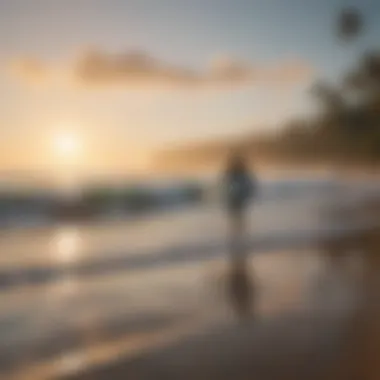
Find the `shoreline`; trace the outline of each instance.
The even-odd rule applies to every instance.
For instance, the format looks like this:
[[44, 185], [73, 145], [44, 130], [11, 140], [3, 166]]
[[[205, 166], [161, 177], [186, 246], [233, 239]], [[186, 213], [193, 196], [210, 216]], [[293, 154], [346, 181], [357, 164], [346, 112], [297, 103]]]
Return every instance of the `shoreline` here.
[[[220, 239], [216, 241], [208, 240], [185, 246], [180, 244], [156, 250], [139, 250], [131, 252], [118, 250], [101, 258], [78, 261], [74, 264], [54, 264], [42, 265], [38, 263], [32, 264], [27, 262], [22, 265], [14, 265], [0, 268], [0, 289], [6, 290], [15, 289], [21, 287], [41, 285], [55, 282], [66, 277], [82, 279], [98, 276], [145, 269], [173, 266], [186, 263], [204, 262], [225, 256], [226, 242]], [[255, 254], [288, 250], [310, 249], [318, 247], [368, 232], [378, 227], [378, 221], [375, 217], [374, 220], [353, 224], [325, 226], [317, 229], [293, 231], [275, 235], [261, 236], [247, 239], [244, 244], [247, 249]]]

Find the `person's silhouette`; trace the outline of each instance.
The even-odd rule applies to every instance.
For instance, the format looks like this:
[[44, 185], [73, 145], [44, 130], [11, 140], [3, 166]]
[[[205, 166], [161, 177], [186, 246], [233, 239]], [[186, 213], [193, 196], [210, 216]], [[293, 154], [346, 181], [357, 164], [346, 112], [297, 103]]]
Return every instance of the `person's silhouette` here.
[[229, 295], [231, 298], [233, 308], [239, 316], [245, 316], [251, 313], [251, 299], [252, 291], [251, 282], [246, 263], [245, 250], [243, 246], [243, 235], [245, 228], [245, 213], [249, 203], [256, 191], [256, 180], [249, 171], [246, 161], [241, 153], [234, 153], [228, 161], [226, 170], [224, 174], [225, 201], [229, 219], [231, 232], [230, 261], [230, 271], [228, 281]]
[[224, 178], [225, 198], [232, 235], [233, 245], [234, 246], [233, 251], [237, 249], [236, 245], [241, 239], [245, 225], [245, 212], [249, 203], [256, 191], [256, 183], [255, 179], [249, 171], [247, 163], [242, 154], [238, 152], [233, 154], [228, 161], [226, 170], [224, 174]]

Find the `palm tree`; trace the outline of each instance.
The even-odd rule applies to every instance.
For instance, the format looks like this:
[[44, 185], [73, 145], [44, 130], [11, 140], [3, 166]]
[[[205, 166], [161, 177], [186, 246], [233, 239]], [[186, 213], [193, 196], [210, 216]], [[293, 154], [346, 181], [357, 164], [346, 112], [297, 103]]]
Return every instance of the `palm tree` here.
[[338, 16], [337, 25], [337, 31], [338, 37], [342, 40], [347, 42], [351, 42], [360, 35], [363, 29], [364, 24], [363, 22], [363, 18], [362, 14], [359, 9], [352, 7], [348, 8], [344, 8]]

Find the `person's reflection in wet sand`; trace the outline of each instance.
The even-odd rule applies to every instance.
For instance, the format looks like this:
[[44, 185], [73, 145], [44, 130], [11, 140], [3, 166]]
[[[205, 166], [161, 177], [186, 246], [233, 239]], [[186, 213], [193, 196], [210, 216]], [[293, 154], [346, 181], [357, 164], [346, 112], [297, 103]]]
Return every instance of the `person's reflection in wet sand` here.
[[328, 265], [338, 268], [342, 266], [345, 262], [347, 258], [348, 250], [347, 243], [346, 245], [344, 239], [338, 239], [340, 240], [329, 241], [324, 244], [322, 251], [325, 256]]
[[351, 249], [350, 244], [347, 243], [346, 239], [336, 239], [324, 242], [320, 247], [319, 253], [323, 264], [324, 269], [318, 282], [319, 291], [324, 292], [329, 290], [327, 289], [331, 286], [331, 282], [335, 283], [340, 282], [346, 283], [351, 281], [350, 261]]
[[250, 276], [248, 267], [245, 258], [239, 258], [231, 261], [230, 269], [227, 280], [228, 288], [228, 293], [233, 310], [240, 318], [244, 319], [253, 317], [254, 313], [254, 285], [252, 276]]

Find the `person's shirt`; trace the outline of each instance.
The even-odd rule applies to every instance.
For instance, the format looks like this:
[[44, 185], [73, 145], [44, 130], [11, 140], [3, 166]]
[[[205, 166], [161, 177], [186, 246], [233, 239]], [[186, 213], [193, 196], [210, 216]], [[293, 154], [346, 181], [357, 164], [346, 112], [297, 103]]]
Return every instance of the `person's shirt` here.
[[228, 170], [225, 174], [224, 179], [225, 197], [228, 205], [237, 207], [242, 206], [254, 196], [256, 191], [256, 180], [254, 176], [246, 170]]

